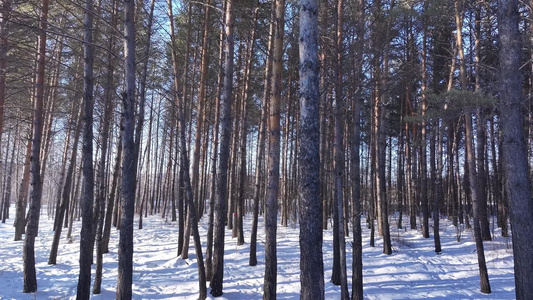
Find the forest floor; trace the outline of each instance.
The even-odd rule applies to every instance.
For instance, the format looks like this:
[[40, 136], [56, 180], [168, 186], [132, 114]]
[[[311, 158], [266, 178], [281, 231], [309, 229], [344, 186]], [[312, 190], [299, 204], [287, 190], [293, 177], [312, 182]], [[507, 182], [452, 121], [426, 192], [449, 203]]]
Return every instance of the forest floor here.
[[[504, 238], [495, 230], [495, 240], [484, 243], [492, 294], [487, 295], [479, 293], [479, 275], [472, 230], [461, 231], [461, 241], [457, 242], [457, 229], [447, 220], [442, 220], [440, 232], [443, 252], [438, 255], [434, 253], [433, 238], [424, 239], [418, 230], [396, 229], [396, 220], [391, 216], [391, 232], [393, 243], [393, 255], [383, 255], [381, 238], [376, 238], [376, 247], [369, 247], [369, 231], [363, 222], [364, 299], [514, 299], [513, 261], [510, 238]], [[75, 222], [72, 242], [67, 241], [65, 232], [60, 243], [57, 265], [48, 265], [47, 261], [53, 236], [53, 221], [46, 216], [46, 209], [42, 210], [39, 232], [35, 244], [38, 292], [31, 294], [22, 294], [23, 280], [22, 241], [13, 242], [14, 230], [13, 224], [14, 206], [10, 209], [12, 217], [4, 224], [0, 224], [0, 299], [75, 299], [79, 267], [79, 235], [81, 222]], [[178, 222], [170, 222], [158, 216], [150, 216], [143, 221], [144, 229], [139, 230], [135, 227], [134, 252], [133, 299], [198, 299], [197, 267], [192, 239], [188, 259], [184, 260], [176, 257]], [[258, 236], [258, 266], [252, 267], [248, 266], [251, 215], [245, 217], [245, 244], [238, 247], [230, 231], [226, 231], [224, 283], [224, 295], [218, 299], [261, 299], [264, 267], [264, 233], [261, 226]], [[294, 223], [286, 227], [278, 227], [278, 281], [277, 293], [278, 299], [298, 299], [300, 286], [299, 275], [299, 229]], [[93, 295], [91, 299], [114, 299], [117, 274], [117, 254], [118, 232], [113, 228], [110, 245], [110, 252], [104, 256], [102, 295]], [[324, 233], [324, 258], [326, 299], [340, 299], [340, 289], [330, 283], [332, 263], [332, 231], [327, 229]], [[347, 261], [349, 285], [351, 291], [352, 238], [347, 237]], [[199, 225], [205, 254], [207, 219], [205, 215]]]

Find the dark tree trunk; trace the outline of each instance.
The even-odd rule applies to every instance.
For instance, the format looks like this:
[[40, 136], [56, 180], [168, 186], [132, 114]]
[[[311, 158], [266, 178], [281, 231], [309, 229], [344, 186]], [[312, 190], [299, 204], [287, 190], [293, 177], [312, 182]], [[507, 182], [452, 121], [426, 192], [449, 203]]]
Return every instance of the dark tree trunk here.
[[355, 92], [352, 99], [352, 115], [353, 125], [351, 141], [352, 141], [350, 157], [351, 161], [352, 199], [353, 252], [352, 271], [352, 300], [363, 300], [363, 276], [362, 253], [362, 239], [361, 218], [362, 212], [361, 197], [360, 150], [360, 129], [362, 97], [363, 77], [363, 47], [365, 23], [364, 11], [365, 7], [365, 0], [358, 0], [356, 3], [356, 14], [357, 22], [355, 31], [357, 35], [355, 44], [354, 71], [355, 82], [354, 84]]
[[56, 216], [56, 222], [53, 240], [49, 257], [48, 264], [55, 265], [57, 257], [58, 247], [62, 230], [62, 223], [66, 212], [68, 208], [71, 196], [72, 185], [74, 169], [76, 164], [77, 153], [78, 145], [82, 122], [81, 113], [82, 113], [81, 106], [80, 107], [77, 118], [72, 151], [69, 166], [65, 177], [64, 184], [61, 195], [61, 201], [60, 206], [58, 209], [58, 213]]
[[132, 299], [133, 246], [133, 221], [134, 215], [136, 170], [134, 166], [136, 163], [134, 155], [134, 132], [135, 116], [134, 112], [135, 104], [135, 68], [136, 64], [135, 55], [135, 24], [134, 20], [135, 4], [134, 0], [124, 0], [124, 46], [125, 90], [122, 95], [124, 124], [122, 135], [124, 156], [123, 155], [121, 192], [122, 196], [121, 207], [120, 233], [118, 251], [118, 274], [116, 296], [117, 299]]
[[6, 84], [7, 62], [7, 56], [9, 48], [9, 43], [8, 39], [9, 35], [9, 23], [11, 15], [12, 0], [6, 0], [2, 2], [0, 9], [0, 141], [1, 141], [4, 128], [4, 111], [6, 95]]
[[[255, 185], [252, 211], [253, 209], [252, 231], [250, 241], [250, 254], [249, 265], [253, 266], [257, 265], [257, 236], [258, 226], [259, 204], [263, 171], [263, 162], [265, 151], [265, 139], [267, 122], [268, 106], [270, 96], [272, 69], [272, 53], [274, 29], [274, 23], [271, 21], [269, 32], [269, 39], [267, 52], [268, 54], [265, 60], [265, 67], [264, 90], [261, 109], [261, 116], [258, 137], [258, 147], [256, 161]], [[274, 8], [275, 2], [272, 2], [272, 8]]]
[[300, 5], [300, 31], [299, 35], [300, 63], [300, 128], [298, 153], [299, 167], [298, 189], [299, 203], [300, 237], [299, 241], [300, 249], [300, 277], [301, 287], [300, 298], [306, 300], [324, 299], [324, 271], [322, 249], [323, 238], [322, 233], [322, 205], [320, 197], [320, 139], [319, 116], [320, 97], [319, 88], [318, 35], [318, 15], [318, 4], [316, 0], [301, 0]]
[[[103, 232], [105, 213], [106, 187], [107, 189], [106, 173], [108, 162], [108, 154], [109, 133], [111, 124], [113, 103], [112, 92], [115, 88], [113, 78], [115, 68], [112, 55], [108, 54], [107, 74], [104, 93], [105, 109], [103, 119], [101, 142], [100, 162], [98, 168], [98, 186], [95, 210], [97, 223], [92, 225], [96, 227], [96, 268], [95, 281], [93, 287], [93, 294], [100, 294], [103, 268], [103, 255], [104, 245]], [[117, 28], [117, 5], [118, 1], [114, 0], [112, 4], [113, 9], [111, 17], [111, 28]], [[109, 49], [114, 49], [115, 43], [115, 38], [110, 38], [108, 45]]]
[[25, 232], [25, 227], [26, 221], [25, 219], [26, 203], [28, 195], [28, 191], [30, 176], [30, 161], [31, 157], [32, 141], [31, 139], [27, 139], [25, 158], [22, 181], [21, 182], [16, 204], [16, 215], [14, 225], [15, 229], [15, 233], [14, 240], [18, 241], [22, 239], [22, 236]]
[[91, 266], [93, 259], [93, 213], [94, 191], [93, 149], [93, 130], [94, 98], [93, 94], [94, 84], [93, 72], [94, 66], [94, 46], [92, 45], [93, 37], [93, 0], [86, 0], [85, 5], [84, 30], [84, 77], [83, 114], [83, 137], [82, 158], [83, 188], [81, 201], [82, 217], [82, 225], [80, 239], [80, 270], [77, 289], [77, 299], [90, 299], [91, 274]]
[[[217, 90], [215, 108], [215, 120], [213, 126], [213, 134], [212, 138], [213, 142], [211, 164], [211, 178], [209, 206], [209, 214], [207, 238], [206, 261], [206, 280], [211, 282], [213, 271], [212, 263], [213, 253], [213, 245], [214, 217], [217, 177], [217, 162], [219, 129], [220, 117], [220, 103], [221, 91], [223, 87], [224, 47], [224, 34], [225, 30], [223, 25], [219, 35], [219, 44], [220, 48], [219, 53], [219, 70], [217, 84]], [[223, 9], [225, 18], [226, 2], [224, 0]]]
[[277, 277], [277, 250], [276, 243], [277, 221], [279, 186], [280, 148], [280, 108], [282, 84], [283, 52], [284, 19], [285, 7], [285, 0], [275, 0], [275, 19], [273, 20], [275, 28], [274, 32], [272, 76], [272, 84], [270, 104], [269, 133], [268, 170], [268, 181], [266, 202], [265, 223], [265, 271], [264, 280], [263, 299], [276, 299]]
[[199, 173], [200, 165], [200, 150], [202, 146], [201, 138], [203, 131], [205, 114], [204, 111], [207, 98], [205, 97], [209, 58], [208, 53], [208, 48], [210, 21], [210, 0], [205, 0], [205, 6], [204, 25], [202, 42], [199, 90], [197, 105], [197, 117], [195, 139], [193, 156], [192, 175], [192, 187], [196, 198], [195, 201], [198, 205], [198, 216], [202, 215], [200, 208], [200, 201], [204, 201], [200, 192], [201, 190], [200, 185], [201, 185]]
[[220, 141], [219, 164], [217, 175], [216, 198], [214, 208], [215, 215], [214, 218], [214, 240], [213, 263], [213, 272], [210, 284], [211, 290], [211, 294], [215, 297], [222, 296], [224, 261], [224, 228], [226, 216], [226, 205], [227, 179], [231, 124], [231, 104], [233, 85], [234, 36], [234, 15], [233, 0], [227, 0], [225, 12], [225, 28], [226, 32], [225, 39], [225, 60], [223, 74], [223, 85], [220, 103], [221, 110], [220, 119]]
[[[443, 130], [441, 126], [440, 120], [436, 120], [433, 124], [434, 124], [434, 137], [432, 140], [431, 150], [432, 156], [432, 171], [431, 171], [434, 184], [433, 195], [433, 224], [435, 252], [438, 253], [442, 252], [441, 245], [439, 228], [440, 214], [440, 206], [442, 202], [442, 170], [443, 166], [442, 161], [442, 151]], [[437, 140], [436, 150], [435, 148], [435, 137]]]
[[528, 174], [526, 144], [523, 137], [523, 125], [521, 109], [521, 104], [523, 99], [520, 74], [519, 70], [521, 64], [520, 55], [521, 51], [520, 42], [518, 0], [499, 0], [498, 21], [500, 36], [500, 76], [501, 81], [500, 92], [501, 102], [500, 109], [502, 121], [503, 143], [503, 161], [505, 172], [505, 185], [510, 204], [515, 276], [516, 298], [522, 300], [533, 298], [533, 261], [530, 256], [533, 251], [533, 204], [531, 196], [531, 185]]
[[37, 291], [37, 283], [35, 263], [35, 238], [38, 232], [42, 193], [41, 168], [40, 154], [43, 123], [43, 114], [44, 92], [46, 46], [47, 33], [46, 35], [49, 1], [43, 0], [40, 17], [40, 28], [38, 42], [37, 69], [36, 71], [33, 128], [33, 134], [31, 146], [31, 182], [30, 207], [28, 213], [26, 235], [23, 247], [23, 260], [24, 280], [23, 293], [31, 293]]
[[334, 226], [337, 226], [338, 241], [337, 245], [337, 249], [333, 249], [339, 253], [333, 257], [339, 260], [333, 262], [333, 269], [332, 282], [341, 286], [341, 299], [345, 300], [349, 299], [346, 269], [346, 250], [344, 216], [344, 182], [343, 182], [345, 170], [344, 166], [345, 162], [344, 143], [344, 125], [345, 100], [343, 94], [343, 75], [342, 71], [343, 41], [343, 0], [338, 0], [336, 14], [336, 38], [335, 43], [336, 55], [334, 68], [336, 73], [334, 106], [333, 106], [335, 133], [334, 131], [335, 140], [333, 149], [334, 155]]
[[[108, 253], [108, 247], [110, 238], [110, 234], [112, 222], [113, 213], [119, 205], [115, 206], [115, 200], [117, 192], [118, 180], [120, 176], [120, 168], [122, 164], [122, 131], [119, 137], [119, 142], [113, 171], [113, 175], [109, 195], [107, 200], [107, 204], [105, 218], [105, 222], [103, 232], [103, 242], [102, 240], [103, 248], [103, 253]], [[121, 118], [120, 127], [124, 126], [123, 125], [123, 118]]]

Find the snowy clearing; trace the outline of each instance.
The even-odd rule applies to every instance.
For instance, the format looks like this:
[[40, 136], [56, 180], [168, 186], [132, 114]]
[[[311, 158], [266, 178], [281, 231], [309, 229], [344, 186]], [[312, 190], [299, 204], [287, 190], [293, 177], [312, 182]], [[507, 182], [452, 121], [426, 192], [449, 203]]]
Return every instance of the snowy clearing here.
[[[492, 294], [484, 295], [479, 292], [479, 275], [474, 243], [471, 231], [462, 232], [461, 242], [457, 242], [456, 230], [447, 219], [441, 221], [442, 254], [436, 255], [433, 250], [433, 239], [423, 239], [419, 232], [412, 230], [396, 229], [395, 221], [391, 219], [391, 232], [394, 252], [390, 257], [381, 253], [381, 240], [376, 238], [376, 248], [369, 247], [369, 230], [363, 225], [364, 294], [366, 299], [514, 299], [513, 261], [509, 238], [503, 238], [497, 234], [494, 241], [484, 243]], [[39, 233], [35, 243], [38, 292], [31, 294], [22, 293], [23, 282], [22, 241], [14, 242], [14, 206], [10, 218], [6, 224], [0, 224], [0, 260], [0, 299], [75, 299], [78, 274], [79, 236], [81, 222], [75, 222], [72, 243], [68, 243], [64, 232], [60, 244], [56, 266], [47, 265], [49, 252], [53, 236], [53, 221], [46, 216], [46, 209], [42, 210]], [[135, 230], [134, 250], [133, 299], [196, 299], [198, 295], [197, 266], [192, 242], [187, 261], [176, 257], [178, 222], [173, 223], [156, 216], [150, 216], [143, 221], [144, 230]], [[264, 234], [261, 226], [258, 236], [258, 266], [248, 267], [248, 259], [251, 216], [247, 215], [245, 221], [245, 245], [238, 247], [230, 232], [226, 230], [224, 296], [216, 299], [261, 299], [264, 267]], [[299, 277], [299, 262], [298, 227], [293, 223], [287, 227], [278, 226], [278, 299], [298, 299], [300, 286]], [[110, 252], [104, 256], [104, 269], [101, 295], [93, 295], [91, 299], [114, 299], [117, 273], [117, 254], [118, 232], [112, 229]], [[330, 284], [332, 260], [332, 231], [327, 229], [324, 233], [324, 253], [326, 299], [340, 299], [339, 287]], [[347, 261], [350, 290], [351, 286], [351, 235], [347, 240]], [[207, 217], [203, 217], [200, 226], [204, 254], [206, 245]]]

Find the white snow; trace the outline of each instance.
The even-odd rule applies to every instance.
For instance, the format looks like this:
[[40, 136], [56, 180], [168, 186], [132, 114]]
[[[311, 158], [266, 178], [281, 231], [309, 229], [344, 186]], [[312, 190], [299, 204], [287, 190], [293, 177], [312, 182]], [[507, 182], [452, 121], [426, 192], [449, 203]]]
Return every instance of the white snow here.
[[[461, 241], [457, 242], [456, 230], [447, 219], [441, 221], [442, 254], [436, 255], [433, 250], [433, 238], [425, 239], [415, 230], [398, 229], [391, 219], [391, 233], [393, 241], [393, 254], [388, 256], [381, 253], [382, 247], [381, 239], [376, 237], [376, 247], [369, 247], [369, 231], [363, 222], [363, 244], [364, 288], [365, 299], [514, 299], [513, 261], [510, 238], [502, 238], [496, 230], [494, 241], [484, 243], [492, 294], [487, 295], [479, 293], [479, 275], [472, 231], [462, 231]], [[14, 242], [14, 207], [11, 206], [11, 219], [0, 226], [0, 299], [75, 299], [79, 267], [79, 234], [81, 222], [74, 222], [73, 243], [68, 243], [65, 230], [62, 235], [56, 266], [48, 265], [47, 261], [53, 236], [53, 221], [46, 216], [46, 209], [42, 210], [38, 236], [35, 243], [38, 292], [31, 294], [22, 294], [23, 280], [22, 241]], [[185, 260], [177, 257], [178, 226], [176, 222], [170, 222], [158, 216], [150, 216], [143, 221], [144, 229], [138, 230], [135, 226], [134, 254], [133, 299], [198, 299], [198, 288], [196, 258], [192, 241], [190, 246], [189, 259]], [[258, 237], [258, 266], [252, 267], [248, 266], [251, 214], [245, 217], [245, 244], [238, 247], [230, 231], [226, 231], [224, 282], [224, 295], [218, 299], [262, 299], [264, 263], [264, 235], [261, 219]], [[299, 275], [299, 230], [295, 223], [287, 227], [278, 226], [278, 299], [298, 299], [300, 286]], [[117, 253], [118, 231], [112, 229], [110, 252], [104, 256], [102, 295], [92, 295], [92, 299], [114, 299], [117, 273]], [[324, 255], [326, 299], [340, 299], [339, 287], [330, 284], [332, 262], [332, 231], [327, 229], [324, 233]], [[351, 235], [347, 240], [347, 263], [349, 279], [349, 287], [351, 291]], [[206, 245], [207, 216], [203, 217], [200, 226], [204, 254]]]

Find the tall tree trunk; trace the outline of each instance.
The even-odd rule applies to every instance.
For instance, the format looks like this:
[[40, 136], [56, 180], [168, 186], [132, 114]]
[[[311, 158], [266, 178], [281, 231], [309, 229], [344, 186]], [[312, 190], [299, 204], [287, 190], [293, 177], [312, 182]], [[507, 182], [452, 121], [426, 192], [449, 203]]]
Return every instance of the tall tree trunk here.
[[[427, 189], [427, 167], [426, 142], [427, 138], [426, 129], [426, 113], [428, 104], [426, 96], [427, 82], [427, 35], [428, 17], [424, 15], [423, 26], [423, 30], [422, 49], [421, 56], [422, 80], [421, 84], [422, 104], [421, 140], [420, 147], [420, 163], [421, 183], [420, 192], [422, 211], [422, 234], [424, 238], [429, 238], [429, 203]], [[428, 11], [429, 2], [424, 2], [424, 12]]]
[[533, 202], [531, 196], [531, 185], [528, 174], [526, 145], [523, 136], [523, 125], [521, 109], [522, 99], [520, 69], [521, 62], [520, 57], [521, 50], [520, 45], [518, 0], [498, 0], [498, 24], [500, 44], [500, 76], [501, 81], [500, 90], [501, 104], [499, 108], [501, 113], [503, 138], [503, 156], [506, 180], [505, 185], [510, 204], [515, 276], [516, 299], [523, 300], [533, 298], [533, 261], [531, 257], [533, 242]]
[[[258, 223], [259, 205], [259, 200], [260, 196], [263, 171], [263, 162], [265, 151], [265, 139], [267, 122], [268, 108], [270, 96], [272, 71], [272, 53], [274, 29], [274, 22], [270, 23], [267, 54], [264, 65], [265, 65], [265, 71], [264, 86], [261, 110], [261, 116], [257, 141], [258, 141], [256, 163], [255, 186], [254, 190], [252, 229], [250, 241], [250, 254], [249, 265], [253, 266], [257, 265], [257, 251], [256, 251]], [[275, 2], [272, 2], [272, 14], [274, 14], [274, 8]]]
[[277, 250], [276, 243], [277, 221], [279, 186], [280, 148], [280, 108], [282, 84], [283, 58], [283, 45], [285, 4], [285, 0], [275, 0], [275, 25], [273, 47], [272, 84], [272, 90], [270, 102], [269, 135], [268, 174], [268, 184], [266, 201], [265, 224], [265, 271], [264, 280], [263, 299], [276, 299], [277, 277]]
[[[139, 168], [140, 161], [139, 160], [141, 140], [143, 129], [145, 112], [146, 92], [146, 84], [148, 73], [148, 69], [150, 53], [153, 19], [155, 0], [150, 0], [150, 6], [148, 20], [146, 31], [146, 40], [143, 52], [144, 62], [143, 60], [142, 71], [139, 86], [138, 118], [135, 127], [135, 134], [134, 139], [135, 143], [134, 148], [134, 158], [136, 163], [135, 167], [135, 173], [136, 175]], [[114, 10], [112, 15], [111, 24], [112, 28], [116, 28], [116, 11], [115, 4], [119, 1], [113, 0], [113, 4]], [[109, 43], [110, 50], [115, 43], [110, 40]], [[135, 184], [135, 189], [139, 188], [136, 179]]]
[[[487, 209], [487, 178], [485, 164], [486, 126], [486, 122], [483, 111], [483, 108], [478, 108], [476, 121], [477, 127], [477, 154], [478, 186], [479, 211], [481, 232], [481, 236], [484, 241], [491, 241], [491, 235]], [[481, 93], [481, 68], [480, 64], [481, 58], [481, 45], [480, 41], [481, 37], [481, 10], [478, 6], [475, 11], [475, 17], [474, 32], [475, 36], [474, 51], [475, 83], [475, 93]]]
[[124, 0], [124, 48], [125, 90], [122, 95], [124, 124], [123, 127], [123, 148], [124, 154], [123, 158], [122, 171], [121, 194], [122, 194], [120, 232], [118, 252], [118, 275], [116, 295], [116, 299], [132, 299], [133, 246], [133, 220], [134, 214], [136, 170], [134, 166], [136, 164], [134, 152], [134, 130], [135, 116], [134, 112], [135, 104], [135, 68], [136, 64], [135, 55], [135, 23], [134, 19], [135, 3], [133, 0]]
[[49, 0], [42, 0], [42, 6], [39, 20], [40, 26], [38, 41], [37, 70], [36, 68], [34, 113], [33, 122], [33, 133], [31, 149], [31, 182], [30, 207], [28, 213], [28, 220], [26, 234], [23, 247], [24, 293], [32, 293], [37, 291], [37, 283], [35, 263], [35, 238], [38, 232], [42, 193], [42, 187], [40, 170], [41, 166], [40, 156], [43, 121], [44, 91], [45, 71], [46, 42], [47, 36], [48, 14]]
[[332, 278], [332, 283], [341, 286], [341, 299], [345, 300], [349, 298], [346, 269], [346, 248], [345, 237], [344, 214], [344, 193], [343, 184], [345, 156], [343, 143], [344, 139], [344, 115], [345, 107], [344, 103], [343, 86], [342, 60], [343, 52], [343, 0], [338, 0], [336, 14], [336, 40], [335, 45], [336, 49], [335, 68], [336, 77], [335, 86], [335, 94], [333, 110], [335, 123], [334, 124], [335, 128], [334, 157], [334, 220], [334, 224], [337, 228], [337, 236], [333, 237], [339, 241], [334, 244], [334, 251], [338, 253], [334, 256]]
[[[466, 156], [468, 168], [468, 172], [464, 175], [468, 177], [469, 182], [470, 194], [473, 206], [473, 222], [476, 245], [476, 250], [478, 258], [478, 263], [480, 275], [481, 293], [490, 293], [491, 291], [486, 264], [483, 246], [479, 216], [479, 202], [476, 172], [476, 166], [472, 124], [472, 115], [468, 108], [464, 112], [465, 120], [465, 136]], [[455, 18], [457, 30], [456, 37], [460, 63], [460, 76], [461, 88], [465, 93], [467, 89], [465, 61], [464, 52], [462, 44], [462, 36], [461, 32], [462, 26], [462, 20], [459, 0], [454, 0]]]
[[238, 245], [244, 245], [244, 232], [243, 223], [245, 199], [245, 188], [247, 181], [246, 163], [247, 149], [246, 151], [247, 143], [248, 128], [247, 115], [247, 106], [248, 101], [250, 76], [254, 55], [255, 38], [258, 14], [259, 11], [257, 7], [254, 12], [253, 28], [248, 43], [247, 49], [245, 69], [243, 77], [243, 87], [242, 106], [241, 129], [240, 137], [241, 135], [240, 148], [241, 157], [240, 168], [239, 198], [237, 202], [238, 206], [237, 213], [237, 224], [235, 224], [238, 232]]
[[[210, 193], [209, 216], [207, 238], [206, 261], [206, 280], [211, 281], [214, 269], [212, 265], [213, 251], [213, 246], [214, 216], [217, 179], [217, 163], [219, 139], [220, 108], [221, 92], [223, 87], [224, 65], [224, 36], [225, 30], [224, 26], [221, 26], [219, 37], [219, 65], [215, 109], [215, 120], [213, 126], [213, 134], [212, 138], [213, 142], [211, 164], [211, 178]], [[226, 5], [227, 1], [223, 1], [224, 15], [222, 19], [225, 20]]]
[[300, 31], [299, 35], [300, 65], [300, 139], [298, 150], [299, 168], [298, 188], [299, 202], [300, 237], [299, 241], [300, 249], [300, 276], [301, 288], [300, 297], [305, 300], [324, 299], [324, 271], [322, 249], [323, 238], [322, 233], [322, 205], [320, 197], [320, 139], [319, 116], [320, 99], [319, 84], [318, 37], [318, 4], [316, 0], [301, 0], [300, 5]]
[[214, 240], [213, 263], [213, 276], [210, 283], [211, 293], [214, 297], [222, 296], [224, 260], [224, 225], [226, 217], [226, 206], [227, 176], [229, 153], [231, 122], [231, 104], [233, 85], [234, 36], [234, 15], [233, 0], [227, 0], [225, 12], [225, 55], [223, 85], [220, 103], [221, 110], [220, 117], [220, 140], [219, 165], [217, 174], [216, 199], [214, 207], [215, 214], [214, 219]]
[[[110, 238], [110, 234], [113, 214], [115, 210], [119, 205], [115, 205], [115, 202], [117, 191], [118, 180], [120, 176], [120, 168], [122, 164], [122, 130], [118, 140], [117, 152], [115, 160], [111, 185], [107, 201], [106, 213], [105, 218], [105, 223], [103, 231], [103, 242], [102, 240], [103, 248], [103, 253], [109, 253], [108, 247]], [[121, 118], [120, 123], [120, 127], [124, 126], [123, 125], [123, 118]]]
[[93, 0], [86, 0], [85, 5], [84, 28], [84, 78], [83, 111], [83, 146], [82, 150], [83, 176], [83, 189], [81, 202], [82, 214], [82, 225], [80, 239], [80, 270], [77, 289], [77, 299], [90, 299], [91, 272], [91, 266], [93, 258], [93, 213], [94, 191], [93, 149], [93, 130], [94, 98], [93, 94], [94, 84], [93, 72], [94, 68], [94, 46], [92, 45], [93, 39]]
[[2, 140], [2, 136], [4, 129], [4, 113], [6, 93], [6, 84], [7, 62], [7, 55], [9, 48], [9, 43], [8, 39], [9, 35], [9, 23], [11, 16], [12, 4], [12, 0], [3, 0], [0, 9], [0, 141]]
[[[107, 160], [109, 134], [112, 117], [113, 100], [112, 95], [114, 88], [114, 80], [113, 82], [114, 69], [113, 56], [109, 53], [108, 55], [107, 74], [104, 95], [105, 107], [103, 119], [103, 124], [102, 128], [100, 161], [98, 169], [98, 187], [95, 211], [98, 216], [96, 226], [96, 253], [97, 251], [95, 280], [93, 288], [93, 294], [100, 294], [103, 268], [103, 257], [104, 243], [103, 234], [107, 182], [106, 180]], [[113, 0], [112, 5], [113, 9], [111, 13], [111, 28], [117, 28], [117, 7], [118, 1]], [[115, 45], [115, 40], [112, 33], [108, 45], [109, 49], [113, 50]], [[137, 142], [135, 147], [139, 147], [140, 141]], [[150, 18], [149, 23], [152, 23]], [[139, 157], [136, 155], [136, 159]]]
[[[203, 30], [200, 73], [199, 92], [197, 104], [197, 118], [193, 157], [192, 172], [192, 186], [195, 192], [195, 202], [201, 200], [200, 190], [199, 171], [201, 140], [204, 124], [204, 114], [206, 98], [205, 96], [209, 57], [208, 54], [208, 48], [210, 21], [210, 0], [206, 0], [205, 3], [204, 30]], [[201, 212], [199, 210], [197, 215], [201, 216]]]
[[352, 204], [353, 247], [352, 272], [352, 300], [363, 300], [363, 276], [362, 253], [362, 241], [361, 218], [362, 213], [361, 196], [361, 188], [360, 184], [361, 180], [360, 163], [360, 128], [363, 82], [364, 77], [363, 72], [363, 47], [365, 23], [364, 11], [365, 9], [365, 0], [358, 0], [356, 3], [356, 16], [357, 20], [356, 29], [356, 35], [354, 65], [354, 74], [355, 80], [354, 85], [355, 91], [352, 101], [352, 114], [353, 126], [352, 133], [351, 158]]

